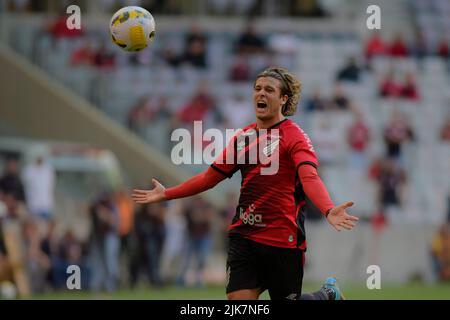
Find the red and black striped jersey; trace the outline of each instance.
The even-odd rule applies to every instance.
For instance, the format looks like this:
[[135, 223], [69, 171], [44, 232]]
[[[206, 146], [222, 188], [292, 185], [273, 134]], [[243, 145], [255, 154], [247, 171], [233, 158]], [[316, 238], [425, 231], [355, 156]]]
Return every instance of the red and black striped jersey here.
[[211, 166], [226, 176], [231, 177], [235, 172], [240, 171], [242, 176], [239, 203], [237, 207], [235, 216], [229, 228], [229, 233], [238, 233], [251, 240], [276, 247], [306, 249], [306, 241], [304, 229], [304, 216], [305, 196], [297, 173], [299, 165], [308, 164], [317, 167], [318, 161], [312, 144], [306, 133], [293, 121], [286, 119], [267, 129], [256, 129], [256, 124], [249, 125], [235, 135], [227, 146]]

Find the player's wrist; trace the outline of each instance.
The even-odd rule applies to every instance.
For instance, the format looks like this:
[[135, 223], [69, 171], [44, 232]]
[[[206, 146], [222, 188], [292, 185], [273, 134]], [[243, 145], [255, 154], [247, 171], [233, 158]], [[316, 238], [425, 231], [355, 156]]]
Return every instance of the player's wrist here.
[[168, 188], [164, 189], [162, 193], [162, 197], [161, 201], [171, 200], [172, 198], [172, 188]]

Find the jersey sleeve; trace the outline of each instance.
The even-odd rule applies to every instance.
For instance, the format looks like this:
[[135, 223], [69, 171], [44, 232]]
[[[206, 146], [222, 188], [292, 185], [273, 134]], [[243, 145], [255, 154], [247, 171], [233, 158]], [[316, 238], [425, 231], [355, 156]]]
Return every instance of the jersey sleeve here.
[[299, 127], [294, 127], [289, 135], [290, 141], [290, 155], [294, 162], [297, 169], [300, 165], [307, 164], [311, 165], [316, 168], [320, 165], [319, 164], [314, 148], [310, 139], [306, 133]]
[[230, 140], [227, 146], [221, 153], [214, 161], [211, 165], [211, 167], [225, 176], [231, 178], [235, 172], [239, 170], [239, 167], [237, 159], [237, 140], [239, 133], [235, 135]]

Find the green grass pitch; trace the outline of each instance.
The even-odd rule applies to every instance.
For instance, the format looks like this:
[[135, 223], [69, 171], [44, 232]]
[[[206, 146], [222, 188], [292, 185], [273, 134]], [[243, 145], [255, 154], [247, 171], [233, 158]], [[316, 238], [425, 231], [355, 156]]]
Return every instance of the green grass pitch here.
[[[77, 291], [64, 291], [44, 294], [31, 297], [31, 299], [100, 299], [165, 300], [225, 300], [226, 296], [224, 286], [215, 285], [202, 288], [182, 288], [170, 286], [161, 289], [157, 289], [149, 287], [143, 287], [133, 290], [121, 290], [112, 294], [102, 293], [92, 293], [81, 290]], [[361, 285], [340, 284], [344, 294], [348, 300], [430, 300], [445, 300], [450, 299], [450, 283], [444, 284], [436, 284], [430, 285], [418, 283], [413, 283], [404, 285], [382, 285], [381, 289], [370, 290]], [[303, 288], [303, 292], [311, 292], [317, 290], [321, 284], [306, 283]], [[270, 299], [266, 291], [261, 295], [261, 299]]]

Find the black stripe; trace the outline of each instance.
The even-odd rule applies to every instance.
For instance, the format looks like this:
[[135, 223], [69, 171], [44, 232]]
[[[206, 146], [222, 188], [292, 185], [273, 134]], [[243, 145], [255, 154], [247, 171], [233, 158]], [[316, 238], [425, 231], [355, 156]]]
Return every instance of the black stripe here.
[[230, 179], [234, 174], [235, 173], [240, 170], [240, 167], [241, 166], [237, 165], [232, 169], [234, 170], [231, 170], [229, 174], [230, 174]]
[[230, 178], [232, 177], [233, 176], [225, 172], [213, 164], [211, 164], [211, 167], [220, 173], [229, 178]]
[[297, 165], [296, 170], [297, 173], [299, 167], [302, 165], [310, 165], [317, 169], [317, 164], [314, 163], [310, 161], [304, 161]]
[[268, 129], [272, 129], [280, 125], [284, 122], [288, 120], [288, 118], [286, 118], [282, 120], [268, 128]]

